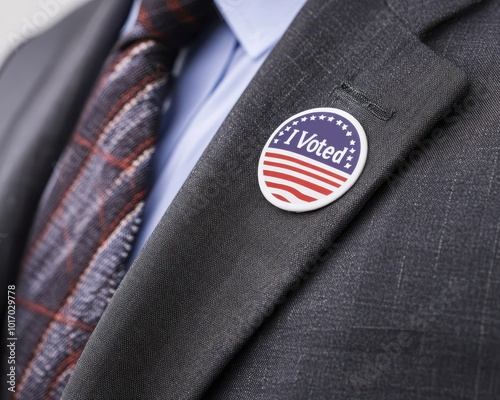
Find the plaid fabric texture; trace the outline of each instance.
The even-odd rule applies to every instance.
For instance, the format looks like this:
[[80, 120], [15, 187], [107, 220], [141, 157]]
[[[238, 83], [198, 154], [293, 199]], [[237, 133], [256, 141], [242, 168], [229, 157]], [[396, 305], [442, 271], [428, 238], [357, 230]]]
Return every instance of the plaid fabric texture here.
[[179, 49], [193, 38], [212, 9], [211, 2], [198, 0], [143, 0], [137, 24], [119, 44], [108, 60], [98, 83], [67, 148], [58, 163], [41, 201], [24, 261], [18, 289], [18, 339], [17, 368], [18, 384], [14, 399], [59, 399], [86, 343], [125, 273], [125, 265], [141, 222], [141, 214], [149, 186], [148, 180], [163, 103], [170, 72]]

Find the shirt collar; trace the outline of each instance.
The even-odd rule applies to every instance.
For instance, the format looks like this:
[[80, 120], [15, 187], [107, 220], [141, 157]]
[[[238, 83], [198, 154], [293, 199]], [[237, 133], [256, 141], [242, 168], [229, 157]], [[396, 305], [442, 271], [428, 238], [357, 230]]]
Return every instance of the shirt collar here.
[[307, 0], [213, 0], [228, 26], [236, 37], [243, 48], [251, 58], [257, 58], [276, 44], [283, 35], [295, 17]]

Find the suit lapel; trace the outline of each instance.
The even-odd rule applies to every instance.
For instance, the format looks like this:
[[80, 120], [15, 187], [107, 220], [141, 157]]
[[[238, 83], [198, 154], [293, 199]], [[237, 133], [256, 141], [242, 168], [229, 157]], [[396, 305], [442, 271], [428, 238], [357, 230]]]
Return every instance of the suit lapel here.
[[[310, 0], [256, 76], [224, 123], [122, 283], [86, 348], [66, 391], [67, 399], [115, 397], [130, 398], [191, 398], [200, 396], [243, 344], [280, 303], [286, 300], [287, 292], [308, 275], [322, 257], [328, 254], [331, 245], [379, 187], [387, 180], [392, 170], [430, 131], [454, 102], [467, 92], [466, 78], [462, 72], [423, 45], [382, 1], [360, 0], [350, 2]], [[275, 128], [295, 113], [317, 107], [337, 107], [354, 115], [364, 127], [368, 138], [368, 157], [365, 169], [357, 183], [339, 200], [317, 211], [299, 214], [282, 211], [266, 201], [258, 187], [257, 166], [262, 148]]]

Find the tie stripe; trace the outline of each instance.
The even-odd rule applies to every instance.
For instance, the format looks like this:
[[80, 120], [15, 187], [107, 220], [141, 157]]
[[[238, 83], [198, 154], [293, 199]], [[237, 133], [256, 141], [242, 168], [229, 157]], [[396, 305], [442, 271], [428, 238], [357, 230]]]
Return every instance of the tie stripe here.
[[[86, 146], [87, 150], [86, 155], [83, 161], [83, 167], [74, 170], [77, 174], [73, 179], [71, 186], [60, 195], [60, 200], [54, 203], [56, 208], [40, 223], [45, 227], [39, 234], [35, 235], [36, 238], [28, 251], [28, 257], [25, 261], [25, 266], [29, 261], [29, 259], [37, 249], [37, 248], [43, 241], [53, 221], [60, 216], [64, 209], [65, 202], [79, 182], [81, 178], [87, 170], [89, 164], [92, 160], [92, 156], [96, 153], [107, 154], [98, 147], [106, 138], [126, 112], [131, 110], [141, 96], [150, 92], [154, 88], [164, 84], [165, 80], [163, 77], [156, 81], [156, 85], [148, 86], [144, 89], [144, 85], [153, 82], [158, 77], [152, 76], [148, 76], [128, 92], [118, 102], [112, 109], [105, 120], [105, 126], [101, 129], [102, 133], [98, 137], [96, 145]], [[74, 143], [82, 142], [86, 139], [88, 143], [92, 143], [92, 139], [87, 139], [76, 132], [73, 138]], [[132, 153], [128, 158], [120, 162], [121, 165], [128, 165], [131, 159], [136, 153]], [[121, 112], [117, 113], [121, 108]], [[113, 119], [109, 120], [113, 115]], [[149, 139], [150, 142], [154, 139]]]
[[[78, 309], [73, 303], [77, 302], [82, 295], [82, 287], [87, 287], [87, 292], [106, 283], [106, 290], [109, 295], [113, 295], [124, 273], [110, 272], [102, 265], [96, 265], [104, 258], [102, 253], [107, 252], [114, 241], [124, 241], [123, 231], [133, 223], [137, 226], [140, 222], [140, 216], [144, 203], [140, 202], [126, 215], [120, 219], [120, 223], [108, 238], [102, 243], [93, 256], [91, 261], [79, 278], [69, 289], [69, 293], [46, 329], [32, 356], [28, 362], [18, 386], [18, 393], [36, 395], [41, 385], [40, 376], [32, 376], [41, 371], [50, 371], [57, 370], [61, 362], [74, 354], [82, 351], [82, 347], [75, 349], [71, 345], [63, 346], [58, 358], [50, 357], [60, 343], [64, 343], [65, 339], [70, 337], [70, 333], [76, 331], [87, 341], [95, 326], [97, 319], [81, 326], [78, 321], [89, 316], [79, 314]], [[94, 315], [99, 318], [108, 302], [101, 299], [100, 310]], [[77, 359], [66, 368], [74, 368]], [[107, 262], [114, 262], [111, 258]], [[58, 378], [55, 374], [53, 379]]]

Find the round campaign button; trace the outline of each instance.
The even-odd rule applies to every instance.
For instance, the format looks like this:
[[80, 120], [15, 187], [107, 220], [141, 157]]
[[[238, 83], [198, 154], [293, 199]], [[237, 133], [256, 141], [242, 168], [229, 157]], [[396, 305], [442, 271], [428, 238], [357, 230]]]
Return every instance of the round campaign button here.
[[334, 108], [315, 108], [294, 115], [279, 126], [270, 137], [262, 152], [259, 163], [258, 174], [260, 188], [267, 200], [277, 207], [287, 211], [300, 212], [312, 211], [330, 204], [348, 191], [358, 179], [364, 167], [367, 156], [367, 140], [365, 132], [360, 123], [350, 113]]

